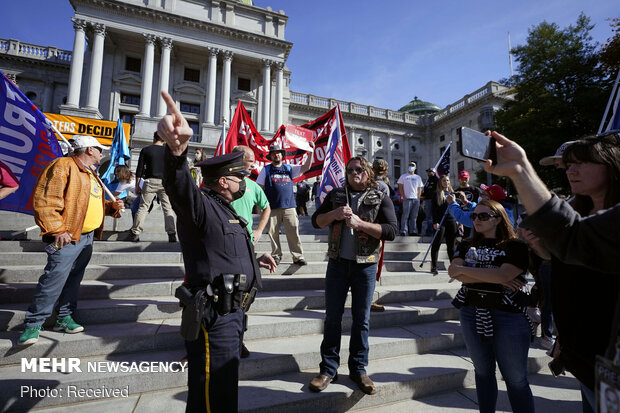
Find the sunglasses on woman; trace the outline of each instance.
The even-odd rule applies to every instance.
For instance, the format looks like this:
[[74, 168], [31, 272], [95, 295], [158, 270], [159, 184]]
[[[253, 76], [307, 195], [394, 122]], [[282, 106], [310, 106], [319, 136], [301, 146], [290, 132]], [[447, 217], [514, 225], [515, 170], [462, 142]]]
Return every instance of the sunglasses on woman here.
[[488, 221], [489, 219], [497, 217], [497, 215], [488, 213], [487, 212], [484, 212], [480, 213], [472, 213], [470, 216], [472, 220], [473, 221], [477, 219], [478, 219], [481, 221]]
[[361, 167], [350, 167], [346, 169], [346, 170], [348, 174], [353, 174], [354, 172], [358, 174], [362, 174], [364, 171], [365, 170]]

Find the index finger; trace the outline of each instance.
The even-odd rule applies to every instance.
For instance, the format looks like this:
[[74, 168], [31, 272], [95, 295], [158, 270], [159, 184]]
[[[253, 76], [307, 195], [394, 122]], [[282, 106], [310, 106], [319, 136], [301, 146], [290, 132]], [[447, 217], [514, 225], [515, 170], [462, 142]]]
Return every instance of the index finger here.
[[172, 115], [179, 115], [181, 114], [174, 101], [169, 93], [163, 90], [162, 89], [161, 94], [161, 95], [164, 101], [165, 102], [169, 112]]
[[512, 142], [509, 139], [495, 131], [492, 131], [490, 135], [500, 144], [503, 146], [507, 145], [508, 144]]

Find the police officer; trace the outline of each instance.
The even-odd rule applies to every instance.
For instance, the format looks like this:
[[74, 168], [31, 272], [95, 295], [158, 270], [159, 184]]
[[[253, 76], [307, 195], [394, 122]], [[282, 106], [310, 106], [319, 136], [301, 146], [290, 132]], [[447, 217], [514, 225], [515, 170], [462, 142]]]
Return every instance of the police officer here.
[[193, 133], [168, 93], [161, 92], [170, 112], [158, 123], [158, 133], [166, 142], [164, 174], [164, 186], [177, 217], [177, 231], [183, 254], [187, 285], [191, 292], [202, 289], [209, 293], [200, 334], [196, 341], [186, 341], [188, 364], [188, 396], [186, 412], [236, 412], [238, 404], [238, 372], [243, 325], [243, 308], [233, 309], [228, 315], [221, 315], [222, 294], [216, 301], [212, 291], [225, 274], [246, 274], [245, 292], [260, 285], [260, 266], [273, 271], [276, 265], [272, 257], [268, 253], [256, 260], [253, 247], [244, 221], [234, 211], [229, 202], [241, 197], [244, 192], [244, 176], [248, 173], [243, 169], [243, 152], [237, 152], [209, 159], [198, 164], [201, 168], [204, 181], [203, 192], [196, 186], [190, 172], [186, 157], [188, 142]]

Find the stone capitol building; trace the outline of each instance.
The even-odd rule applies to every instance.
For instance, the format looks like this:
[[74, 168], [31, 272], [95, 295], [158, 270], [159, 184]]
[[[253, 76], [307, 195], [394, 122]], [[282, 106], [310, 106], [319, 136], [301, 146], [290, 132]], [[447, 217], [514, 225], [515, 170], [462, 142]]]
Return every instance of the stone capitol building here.
[[283, 122], [300, 125], [318, 117], [337, 104], [341, 108], [352, 154], [365, 156], [371, 161], [377, 158], [386, 159], [390, 165], [390, 179], [393, 184], [411, 161], [418, 163], [418, 174], [425, 177], [424, 170], [433, 166], [448, 143], [452, 141], [451, 175], [454, 181], [459, 170], [474, 170], [482, 167], [477, 162], [461, 157], [456, 150], [456, 129], [462, 125], [481, 131], [494, 126], [494, 114], [510, 97], [510, 88], [492, 81], [443, 108], [416, 98], [397, 110], [375, 107], [367, 103], [346, 102], [335, 97], [314, 96], [310, 91], [294, 91], [289, 88], [291, 72], [285, 63], [294, 44], [286, 40], [285, 31], [288, 19], [284, 12], [256, 6], [249, 0], [68, 0], [75, 9], [73, 50], [61, 50], [54, 47], [21, 43], [18, 39], [0, 39], [0, 69], [44, 112], [114, 121], [119, 118], [132, 125], [131, 148], [135, 159], [142, 147], [150, 144], [158, 121], [167, 111], [158, 90], [168, 90], [195, 132], [192, 148], [202, 147], [212, 154], [222, 131], [223, 122], [229, 123], [239, 100], [243, 103], [261, 134], [269, 139]]

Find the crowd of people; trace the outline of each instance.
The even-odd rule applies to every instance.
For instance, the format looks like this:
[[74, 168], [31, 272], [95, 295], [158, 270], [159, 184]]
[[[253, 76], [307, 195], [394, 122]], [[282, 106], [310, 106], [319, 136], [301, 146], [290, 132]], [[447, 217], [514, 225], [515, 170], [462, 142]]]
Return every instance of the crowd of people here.
[[[378, 392], [366, 370], [369, 358], [370, 315], [382, 246], [397, 236], [431, 234], [431, 273], [438, 274], [438, 253], [444, 241], [450, 261], [448, 275], [462, 284], [452, 303], [458, 310], [465, 344], [474, 366], [480, 412], [495, 412], [497, 394], [496, 363], [501, 371], [513, 412], [534, 412], [534, 401], [527, 376], [528, 353], [538, 323], [542, 323], [542, 342], [554, 359], [577, 378], [581, 386], [584, 413], [595, 411], [595, 358], [614, 357], [617, 350], [620, 279], [614, 252], [620, 251], [620, 140], [615, 136], [586, 138], [561, 145], [556, 154], [541, 161], [565, 174], [573, 196], [567, 202], [550, 193], [519, 146], [496, 132], [489, 132], [497, 141], [497, 161], [485, 163], [486, 172], [510, 178], [526, 212], [515, 221], [516, 205], [508, 200], [507, 191], [498, 184], [471, 186], [468, 171], [458, 171], [459, 187], [453, 188], [448, 175], [439, 176], [434, 168], [427, 169], [426, 183], [417, 174], [415, 161], [397, 181], [397, 190], [390, 186], [387, 161], [352, 157], [346, 165], [344, 186], [330, 191], [310, 217], [314, 228], [329, 227], [325, 287], [325, 314], [319, 371], [309, 384], [310, 391], [321, 392], [338, 378], [343, 313], [347, 296], [351, 291], [351, 326], [348, 361], [349, 377], [365, 395]], [[193, 132], [168, 93], [161, 93], [170, 111], [159, 123], [152, 145], [142, 149], [135, 177], [127, 166], [116, 167], [118, 182], [115, 201], [106, 201], [103, 186], [92, 166], [100, 163], [104, 147], [92, 136], [77, 136], [71, 156], [55, 159], [40, 176], [33, 195], [34, 216], [49, 247], [48, 260], [25, 318], [25, 329], [18, 341], [22, 346], [36, 343], [43, 323], [55, 307], [58, 314], [54, 329], [73, 334], [85, 329], [73, 319], [79, 286], [92, 252], [93, 239], [102, 228], [104, 215], [118, 216], [119, 210], [138, 205], [129, 239], [137, 242], [155, 195], [162, 204], [169, 241], [181, 243], [186, 275], [184, 286], [193, 294], [205, 294], [208, 298], [200, 321], [198, 338], [185, 341], [189, 366], [187, 411], [200, 411], [207, 403], [213, 411], [237, 411], [239, 358], [250, 355], [243, 342], [248, 310], [261, 284], [260, 267], [273, 271], [283, 261], [279, 227], [283, 224], [294, 265], [307, 265], [300, 240], [298, 216], [308, 215], [306, 202], [318, 199], [319, 179], [313, 185], [293, 183], [296, 178], [308, 171], [313, 161], [313, 143], [303, 165], [285, 164], [285, 150], [278, 143], [269, 147], [269, 163], [261, 170], [256, 183], [246, 176], [255, 168], [254, 152], [247, 146], [238, 146], [229, 154], [208, 158], [199, 150], [188, 163], [188, 142]], [[253, 248], [267, 227], [272, 251], [257, 258]], [[3, 187], [12, 188], [11, 177], [0, 166]], [[536, 289], [527, 289], [528, 269], [536, 278]], [[256, 226], [253, 222], [253, 212], [260, 215]]]

